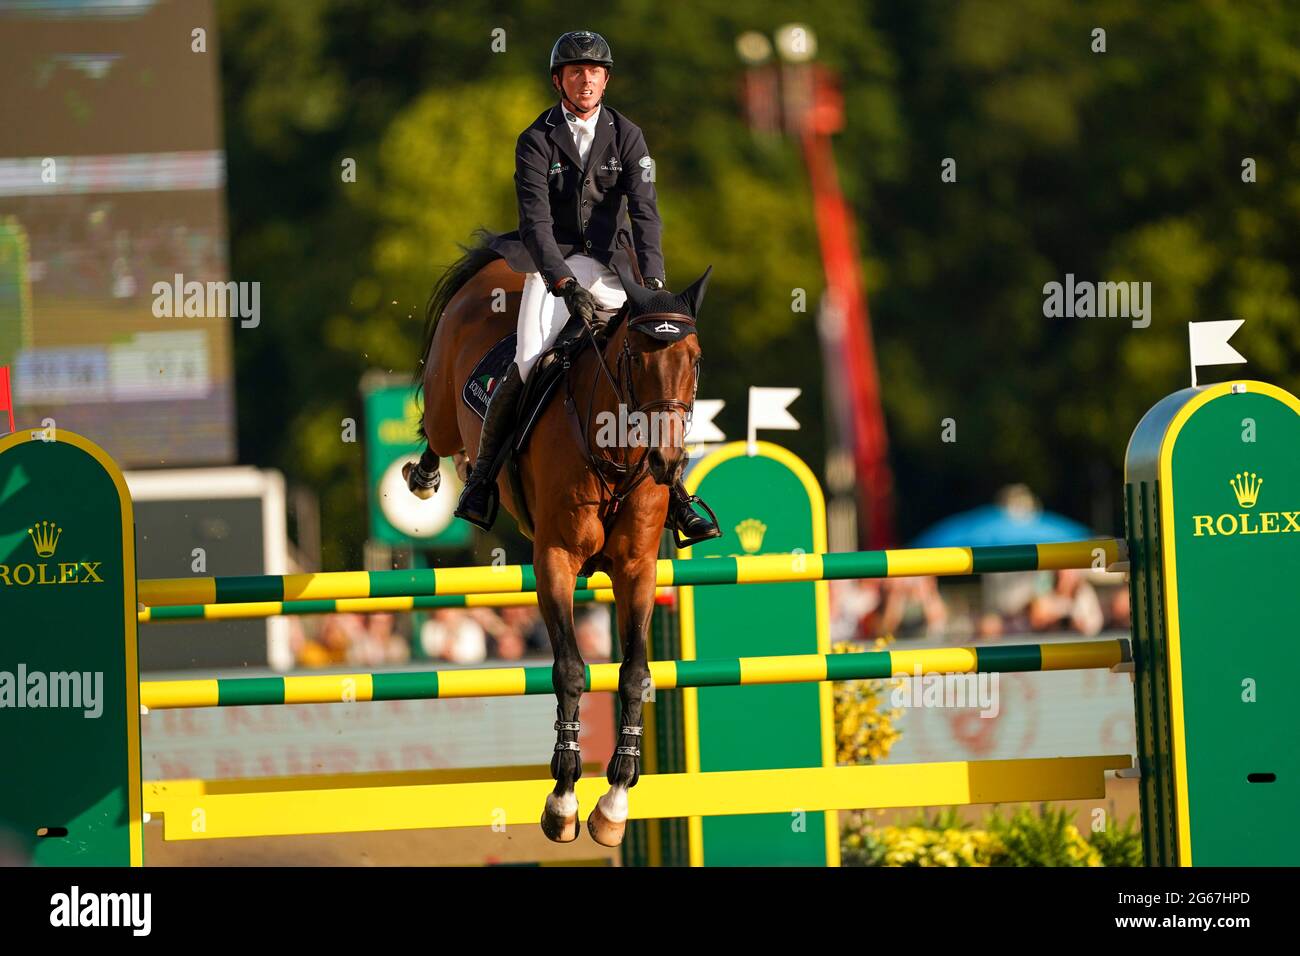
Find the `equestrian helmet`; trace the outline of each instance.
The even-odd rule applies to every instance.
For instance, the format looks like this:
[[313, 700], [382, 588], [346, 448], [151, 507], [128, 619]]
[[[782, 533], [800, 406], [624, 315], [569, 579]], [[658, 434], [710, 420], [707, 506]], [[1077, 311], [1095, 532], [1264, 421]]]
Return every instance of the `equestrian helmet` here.
[[590, 31], [571, 31], [561, 36], [556, 42], [552, 50], [550, 60], [550, 70], [553, 75], [565, 65], [579, 63], [592, 63], [612, 69], [613, 63], [612, 54], [608, 43], [601, 35]]

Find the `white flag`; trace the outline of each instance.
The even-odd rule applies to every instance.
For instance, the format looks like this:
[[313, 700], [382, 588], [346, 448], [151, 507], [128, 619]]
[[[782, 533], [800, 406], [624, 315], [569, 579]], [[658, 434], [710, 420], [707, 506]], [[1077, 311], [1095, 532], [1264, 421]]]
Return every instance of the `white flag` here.
[[689, 444], [725, 442], [725, 434], [712, 421], [725, 405], [724, 400], [701, 400], [697, 399], [694, 404], [692, 418], [683, 439]]
[[772, 429], [799, 430], [799, 424], [787, 410], [788, 405], [802, 393], [800, 388], [783, 388], [749, 387], [748, 443], [748, 453], [752, 456], [756, 454], [756, 432], [760, 429]]
[[1222, 320], [1220, 321], [1194, 322], [1189, 323], [1189, 340], [1192, 370], [1192, 385], [1196, 386], [1196, 367], [1201, 366], [1244, 363], [1248, 361], [1228, 343], [1233, 334], [1244, 324], [1244, 320]]

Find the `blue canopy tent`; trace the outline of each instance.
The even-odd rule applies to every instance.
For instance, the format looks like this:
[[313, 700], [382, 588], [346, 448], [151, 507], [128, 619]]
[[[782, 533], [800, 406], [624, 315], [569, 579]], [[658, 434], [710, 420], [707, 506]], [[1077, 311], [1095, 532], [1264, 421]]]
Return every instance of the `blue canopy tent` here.
[[928, 528], [911, 542], [910, 547], [920, 548], [966, 546], [1000, 546], [1085, 540], [1094, 537], [1089, 528], [1071, 519], [1051, 512], [1035, 511], [1012, 511], [1000, 505], [987, 505], [947, 517]]

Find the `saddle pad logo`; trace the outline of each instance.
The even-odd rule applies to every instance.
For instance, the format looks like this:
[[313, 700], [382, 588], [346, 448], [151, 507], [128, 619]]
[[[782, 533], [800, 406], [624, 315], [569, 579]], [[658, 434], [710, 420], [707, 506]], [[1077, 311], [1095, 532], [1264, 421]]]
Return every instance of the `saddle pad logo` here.
[[462, 392], [463, 402], [482, 419], [486, 416], [487, 406], [493, 392], [508, 370], [514, 358], [516, 347], [516, 332], [511, 332], [490, 349], [486, 355], [480, 360], [468, 378]]

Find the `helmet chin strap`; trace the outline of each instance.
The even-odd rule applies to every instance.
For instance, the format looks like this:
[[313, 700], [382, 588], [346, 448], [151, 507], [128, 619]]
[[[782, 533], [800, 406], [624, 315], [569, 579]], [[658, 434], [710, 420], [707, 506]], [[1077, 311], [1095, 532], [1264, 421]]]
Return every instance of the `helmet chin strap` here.
[[[567, 106], [574, 114], [581, 115], [583, 111], [569, 98], [563, 87], [563, 83], [556, 83], [561, 94], [561, 104]], [[603, 91], [601, 96], [593, 110], [594, 110], [603, 104]], [[607, 69], [607, 80], [610, 74]]]

